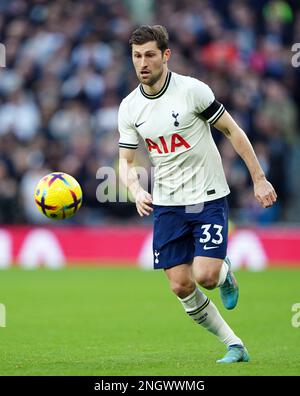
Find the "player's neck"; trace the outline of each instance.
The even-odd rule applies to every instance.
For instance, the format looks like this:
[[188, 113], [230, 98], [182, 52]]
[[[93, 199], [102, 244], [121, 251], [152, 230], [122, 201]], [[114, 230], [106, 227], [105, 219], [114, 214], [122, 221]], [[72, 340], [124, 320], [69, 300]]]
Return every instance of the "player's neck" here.
[[169, 70], [166, 67], [163, 72], [161, 77], [155, 84], [151, 86], [142, 84], [143, 89], [147, 95], [154, 95], [160, 92], [166, 81]]

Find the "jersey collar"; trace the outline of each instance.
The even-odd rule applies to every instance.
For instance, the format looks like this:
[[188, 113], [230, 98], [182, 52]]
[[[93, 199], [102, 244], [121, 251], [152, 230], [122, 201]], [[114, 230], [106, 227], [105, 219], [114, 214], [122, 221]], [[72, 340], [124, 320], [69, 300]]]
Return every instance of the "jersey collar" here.
[[142, 84], [140, 84], [140, 90], [143, 96], [149, 99], [156, 99], [162, 96], [166, 91], [169, 85], [171, 77], [172, 72], [170, 71], [169, 70], [165, 81], [165, 82], [163, 86], [159, 92], [155, 94], [151, 94], [151, 95], [146, 93], [143, 88]]

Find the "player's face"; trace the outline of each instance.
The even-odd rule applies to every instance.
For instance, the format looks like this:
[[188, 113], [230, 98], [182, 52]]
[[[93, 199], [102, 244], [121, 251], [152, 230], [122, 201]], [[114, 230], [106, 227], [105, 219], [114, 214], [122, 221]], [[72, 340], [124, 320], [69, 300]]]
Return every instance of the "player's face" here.
[[141, 83], [149, 86], [153, 86], [162, 76], [165, 67], [167, 67], [166, 64], [170, 56], [170, 51], [168, 48], [163, 54], [157, 46], [157, 44], [155, 41], [151, 41], [141, 45], [132, 44], [132, 58], [136, 73], [138, 78]]

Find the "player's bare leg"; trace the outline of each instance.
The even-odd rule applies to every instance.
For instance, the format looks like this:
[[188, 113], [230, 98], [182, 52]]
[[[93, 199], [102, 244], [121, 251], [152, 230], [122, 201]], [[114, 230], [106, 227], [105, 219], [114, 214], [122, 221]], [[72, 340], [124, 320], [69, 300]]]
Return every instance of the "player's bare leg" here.
[[[185, 310], [190, 317], [199, 324], [218, 337], [220, 341], [224, 343], [228, 347], [228, 351], [224, 358], [220, 361], [228, 363], [242, 361], [247, 361], [248, 357], [247, 353], [240, 338], [237, 337], [229, 326], [221, 316], [218, 310], [212, 301], [203, 293], [199, 289], [196, 284], [193, 268], [191, 264], [182, 264], [165, 270], [167, 276], [169, 280], [171, 289], [175, 293], [182, 304]], [[206, 286], [212, 287], [213, 285], [217, 286], [217, 281], [215, 281], [215, 276], [216, 278], [219, 270], [215, 270], [209, 273], [210, 275], [209, 279], [211, 283], [209, 285], [207, 280]]]
[[194, 258], [193, 267], [193, 271], [194, 277], [197, 283], [203, 287], [207, 289], [213, 289], [216, 287], [220, 287], [220, 293], [222, 301], [226, 309], [232, 310], [237, 305], [239, 293], [238, 285], [234, 275], [231, 269], [231, 265], [230, 261], [227, 256], [224, 260], [215, 258], [205, 257], [201, 257], [199, 256]]

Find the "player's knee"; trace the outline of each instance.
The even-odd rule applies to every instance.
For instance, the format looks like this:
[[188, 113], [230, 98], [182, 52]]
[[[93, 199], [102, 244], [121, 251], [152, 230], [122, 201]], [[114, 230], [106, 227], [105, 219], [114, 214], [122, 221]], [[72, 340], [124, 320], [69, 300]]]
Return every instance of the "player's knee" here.
[[196, 280], [198, 284], [206, 289], [210, 290], [215, 288], [217, 285], [218, 281], [214, 275], [215, 274], [201, 274], [196, 277]]
[[195, 288], [195, 284], [191, 283], [183, 282], [171, 282], [171, 290], [180, 298], [184, 298], [191, 294]]

